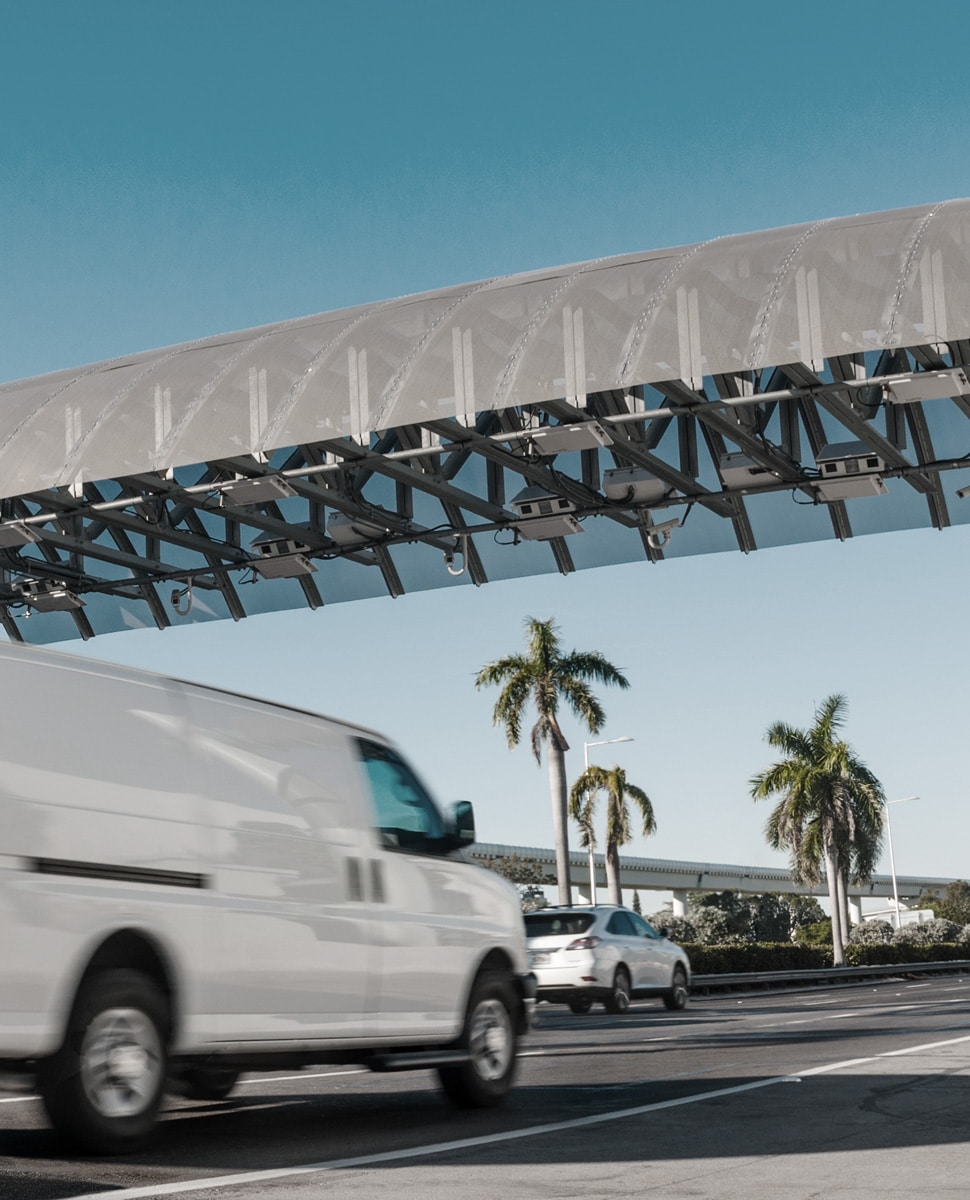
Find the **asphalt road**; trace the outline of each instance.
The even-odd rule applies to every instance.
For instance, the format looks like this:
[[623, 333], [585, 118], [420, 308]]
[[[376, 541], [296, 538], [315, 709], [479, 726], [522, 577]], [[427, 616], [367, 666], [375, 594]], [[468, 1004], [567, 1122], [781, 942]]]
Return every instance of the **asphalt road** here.
[[84, 1160], [67, 1157], [45, 1126], [38, 1102], [25, 1095], [0, 1095], [0, 1197], [4, 1200], [46, 1200], [107, 1194], [113, 1200], [178, 1194], [193, 1200], [294, 1200], [393, 1197], [397, 1200], [497, 1200], [650, 1196], [720, 1200], [899, 1197], [965, 1197], [970, 1187], [970, 981], [951, 977], [782, 994], [700, 997], [683, 1013], [669, 1014], [658, 1004], [636, 1004], [626, 1017], [574, 1016], [563, 1008], [543, 1006], [523, 1050], [518, 1087], [501, 1110], [463, 1114], [448, 1107], [428, 1074], [379, 1075], [336, 1068], [247, 1078], [227, 1102], [169, 1104], [156, 1147], [135, 1157]]

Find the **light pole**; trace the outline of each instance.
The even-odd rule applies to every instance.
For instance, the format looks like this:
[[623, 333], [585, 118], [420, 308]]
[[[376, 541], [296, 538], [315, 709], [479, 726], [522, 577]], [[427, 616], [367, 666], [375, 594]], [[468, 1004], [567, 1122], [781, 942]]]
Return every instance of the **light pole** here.
[[886, 815], [886, 823], [888, 846], [889, 851], [895, 915], [894, 927], [897, 931], [900, 927], [899, 902], [892, 836], [889, 809], [889, 805], [918, 799], [919, 797], [915, 795], [892, 801], [883, 801]]
[[[588, 860], [590, 884], [590, 902], [595, 905], [596, 901], [595, 856], [591, 828], [588, 832], [589, 843], [588, 848]], [[634, 738], [627, 736], [620, 737], [599, 741], [584, 743], [584, 774], [589, 768], [589, 748], [624, 742], [633, 742]]]

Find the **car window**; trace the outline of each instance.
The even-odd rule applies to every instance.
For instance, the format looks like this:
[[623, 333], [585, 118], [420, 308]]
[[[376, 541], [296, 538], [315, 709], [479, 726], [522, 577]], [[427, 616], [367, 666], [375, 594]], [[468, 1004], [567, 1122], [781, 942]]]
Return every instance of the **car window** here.
[[578, 935], [584, 933], [592, 925], [594, 918], [593, 913], [561, 913], [537, 912], [525, 915], [526, 936], [531, 937], [538, 937], [562, 935]]
[[629, 917], [637, 934], [640, 936], [659, 940], [660, 936], [656, 930], [646, 920], [636, 913], [630, 913]]
[[618, 911], [613, 913], [607, 925], [607, 932], [614, 935], [627, 937], [636, 935], [637, 931], [634, 926], [631, 920], [631, 915], [623, 911]]
[[358, 744], [373, 806], [376, 827], [384, 845], [391, 849], [437, 853], [441, 852], [444, 829], [441, 816], [432, 800], [411, 769], [393, 749], [359, 738]]

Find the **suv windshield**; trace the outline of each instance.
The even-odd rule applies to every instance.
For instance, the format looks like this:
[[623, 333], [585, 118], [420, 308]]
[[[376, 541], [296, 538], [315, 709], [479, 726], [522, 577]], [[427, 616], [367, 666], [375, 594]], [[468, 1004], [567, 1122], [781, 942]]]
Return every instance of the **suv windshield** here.
[[540, 912], [525, 915], [526, 935], [532, 937], [581, 934], [588, 930], [594, 920], [594, 914], [586, 912]]

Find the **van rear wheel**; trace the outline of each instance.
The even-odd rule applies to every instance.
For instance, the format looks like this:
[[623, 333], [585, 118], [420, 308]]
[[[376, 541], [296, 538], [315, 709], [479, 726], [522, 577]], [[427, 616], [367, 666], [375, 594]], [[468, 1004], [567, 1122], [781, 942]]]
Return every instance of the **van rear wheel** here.
[[466, 1108], [490, 1107], [499, 1104], [511, 1088], [517, 1065], [516, 1057], [518, 1040], [515, 995], [511, 980], [502, 973], [490, 972], [480, 975], [473, 986], [459, 1047], [468, 1052], [468, 1060], [460, 1065], [438, 1068], [438, 1075], [445, 1093], [456, 1106]]
[[119, 969], [98, 973], [83, 984], [72, 1011], [63, 1045], [42, 1067], [39, 1078], [41, 1096], [53, 1128], [76, 1146], [88, 1152], [114, 1154], [133, 1150], [146, 1143], [154, 1128], [165, 1082], [169, 1017], [168, 1002], [149, 977], [135, 970]]

